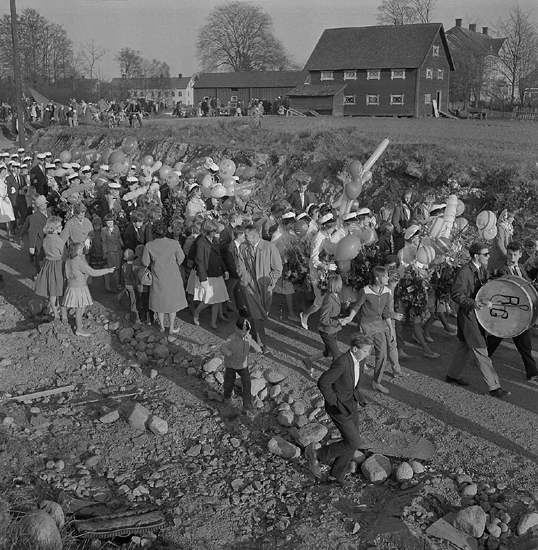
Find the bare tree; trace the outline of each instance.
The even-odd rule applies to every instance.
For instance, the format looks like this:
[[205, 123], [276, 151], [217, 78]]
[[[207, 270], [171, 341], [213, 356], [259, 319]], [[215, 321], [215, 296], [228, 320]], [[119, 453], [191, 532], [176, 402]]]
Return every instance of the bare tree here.
[[428, 23], [432, 22], [433, 12], [438, 0], [411, 0], [411, 3], [415, 11], [416, 17], [416, 22], [423, 23]]
[[97, 45], [94, 39], [92, 39], [85, 44], [82, 44], [80, 48], [80, 56], [83, 61], [85, 70], [91, 80], [93, 77], [94, 69], [99, 60], [103, 58], [108, 52], [108, 50]]
[[170, 78], [170, 69], [169, 65], [165, 62], [161, 62], [154, 58], [155, 59], [149, 60], [143, 59], [141, 66], [142, 73], [145, 77], [150, 78]]
[[380, 25], [401, 25], [417, 23], [427, 23], [431, 22], [433, 11], [438, 0], [383, 0], [378, 7], [378, 11], [377, 20]]
[[538, 65], [538, 33], [536, 25], [531, 22], [530, 12], [525, 12], [517, 5], [510, 10], [507, 20], [498, 22], [496, 31], [499, 36], [506, 38], [500, 53], [500, 61], [499, 66], [500, 70], [507, 80], [510, 86], [510, 97], [513, 104], [518, 95], [522, 103], [525, 92], [525, 78]]
[[260, 8], [249, 2], [235, 1], [228, 1], [213, 9], [206, 20], [206, 24], [199, 29], [197, 43], [197, 55], [204, 70], [209, 71], [223, 70], [234, 71], [256, 71], [279, 70], [291, 68], [292, 62], [281, 41], [274, 34], [272, 18]]

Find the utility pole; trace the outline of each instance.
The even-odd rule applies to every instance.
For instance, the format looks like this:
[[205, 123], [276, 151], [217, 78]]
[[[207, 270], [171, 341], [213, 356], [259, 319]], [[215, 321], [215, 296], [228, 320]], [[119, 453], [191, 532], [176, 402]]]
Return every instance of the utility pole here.
[[10, 0], [11, 21], [11, 25], [13, 48], [13, 55], [14, 75], [16, 94], [16, 103], [18, 127], [19, 145], [21, 148], [25, 148], [25, 133], [24, 118], [22, 102], [22, 86], [20, 66], [20, 61], [18, 35], [18, 23], [16, 9], [16, 0]]

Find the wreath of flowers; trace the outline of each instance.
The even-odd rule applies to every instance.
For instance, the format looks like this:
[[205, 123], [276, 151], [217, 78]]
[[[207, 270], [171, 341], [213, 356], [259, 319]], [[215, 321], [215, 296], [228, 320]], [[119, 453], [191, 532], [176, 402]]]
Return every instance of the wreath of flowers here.
[[426, 312], [428, 300], [428, 296], [432, 288], [429, 277], [425, 275], [424, 269], [419, 268], [415, 262], [406, 267], [397, 285], [397, 296], [399, 301], [405, 306], [407, 319], [411, 316], [418, 316], [422, 315]]
[[295, 287], [301, 287], [305, 285], [306, 279], [309, 271], [306, 259], [299, 248], [297, 246], [293, 246], [288, 251], [288, 257], [287, 261], [283, 263], [282, 274], [282, 279], [285, 281], [290, 281]]

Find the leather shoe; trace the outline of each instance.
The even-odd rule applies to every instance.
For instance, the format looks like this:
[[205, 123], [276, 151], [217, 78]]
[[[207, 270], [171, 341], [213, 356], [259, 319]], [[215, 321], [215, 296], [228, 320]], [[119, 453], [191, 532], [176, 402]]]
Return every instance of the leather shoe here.
[[317, 455], [317, 450], [313, 446], [313, 444], [311, 444], [306, 447], [305, 452], [305, 456], [309, 463], [309, 466], [316, 478], [320, 479], [322, 478], [322, 474], [319, 461]]
[[498, 388], [489, 392], [492, 397], [497, 397], [495, 398], [503, 399], [511, 395], [511, 391], [503, 390], [502, 388]]
[[447, 383], [460, 385], [461, 386], [467, 386], [470, 384], [462, 378], [455, 378], [447, 375], [445, 379]]

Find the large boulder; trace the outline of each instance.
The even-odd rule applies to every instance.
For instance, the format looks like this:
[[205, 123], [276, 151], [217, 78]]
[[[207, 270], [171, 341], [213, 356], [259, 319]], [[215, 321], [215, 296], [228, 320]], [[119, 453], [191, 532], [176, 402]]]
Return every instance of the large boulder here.
[[54, 520], [57, 526], [60, 530], [64, 527], [65, 523], [65, 517], [62, 506], [55, 502], [48, 500], [44, 500], [39, 504], [40, 509], [50, 515]]
[[23, 548], [32, 548], [32, 550], [62, 550], [63, 546], [61, 536], [56, 523], [52, 516], [42, 510], [32, 510], [18, 523], [18, 531], [19, 541]]
[[487, 517], [486, 513], [481, 506], [475, 505], [474, 506], [470, 506], [459, 511], [453, 521], [453, 526], [473, 537], [480, 538], [484, 533]]
[[283, 411], [278, 415], [277, 420], [279, 424], [285, 427], [292, 427], [293, 425], [295, 416], [294, 415], [291, 411]]
[[538, 525], [538, 512], [530, 512], [524, 514], [520, 519], [517, 526], [517, 534], [520, 536], [526, 534], [529, 529]]
[[268, 446], [268, 450], [272, 453], [283, 458], [289, 459], [292, 458], [297, 458], [300, 456], [301, 452], [299, 448], [279, 436], [275, 436], [269, 441]]
[[290, 431], [291, 434], [297, 441], [302, 447], [306, 447], [310, 444], [319, 442], [327, 435], [328, 431], [327, 427], [321, 424], [317, 423], [310, 423], [299, 429], [294, 429]]
[[268, 370], [263, 373], [264, 376], [267, 381], [272, 384], [278, 384], [287, 378], [287, 376], [275, 370]]
[[386, 457], [380, 454], [374, 454], [366, 460], [361, 466], [361, 471], [368, 481], [372, 483], [382, 483], [388, 479], [392, 472], [390, 460]]
[[223, 362], [222, 358], [215, 357], [206, 362], [203, 367], [203, 371], [207, 373], [213, 373], [217, 371], [220, 366]]
[[121, 344], [124, 344], [129, 342], [133, 339], [134, 332], [133, 328], [127, 327], [119, 331], [118, 336], [118, 338]]
[[128, 415], [128, 422], [135, 430], [142, 431], [146, 431], [146, 424], [151, 415], [151, 412], [141, 404], [138, 403], [133, 406]]
[[263, 378], [253, 378], [251, 382], [251, 395], [256, 396], [266, 388], [267, 381]]

